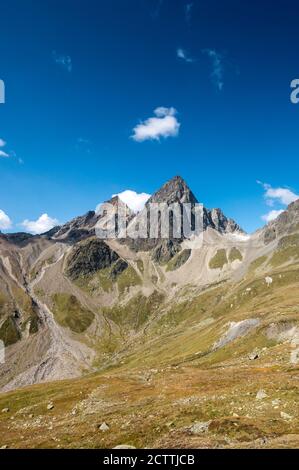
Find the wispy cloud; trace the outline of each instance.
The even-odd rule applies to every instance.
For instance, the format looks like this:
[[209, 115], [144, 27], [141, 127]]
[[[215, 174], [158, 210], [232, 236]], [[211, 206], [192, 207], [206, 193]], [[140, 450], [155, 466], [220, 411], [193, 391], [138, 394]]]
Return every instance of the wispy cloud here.
[[142, 142], [146, 140], [160, 140], [161, 137], [165, 138], [178, 136], [180, 125], [176, 117], [177, 112], [175, 108], [158, 107], [154, 111], [155, 117], [151, 117], [137, 125], [133, 130], [132, 139], [138, 142]]
[[2, 210], [0, 208], [0, 230], [7, 230], [11, 228], [12, 226], [12, 222], [8, 215]]
[[299, 199], [299, 195], [287, 188], [279, 187], [274, 188], [269, 184], [258, 181], [256, 182], [261, 185], [265, 191], [264, 196], [265, 201], [268, 206], [272, 207], [276, 204], [279, 204], [280, 206], [284, 206], [284, 208], [279, 208], [273, 209], [266, 214], [261, 216], [262, 220], [269, 222], [276, 219], [281, 213], [285, 210], [286, 206], [298, 199]]
[[212, 67], [211, 78], [212, 81], [216, 87], [219, 91], [222, 91], [224, 84], [224, 56], [220, 53], [218, 52], [214, 49], [203, 49], [202, 53], [207, 55], [210, 59]]
[[64, 69], [69, 72], [71, 72], [73, 67], [72, 64], [72, 60], [70, 56], [69, 55], [59, 54], [55, 51], [52, 51], [52, 56], [55, 63], [60, 66]]
[[24, 163], [22, 159], [17, 157], [16, 152], [12, 150], [8, 151], [2, 149], [7, 146], [6, 141], [0, 138], [0, 158], [12, 158], [17, 159], [18, 163], [22, 164]]
[[10, 156], [7, 152], [3, 150], [3, 146], [4, 147], [6, 146], [6, 142], [2, 139], [0, 137], [0, 159], [1, 157], [4, 158], [8, 158]]
[[45, 213], [44, 212], [37, 220], [33, 221], [31, 221], [27, 219], [23, 221], [20, 225], [24, 227], [26, 231], [27, 231], [33, 234], [41, 234], [46, 232], [50, 230], [59, 224], [58, 220], [54, 218], [52, 218]]
[[194, 59], [188, 55], [188, 53], [182, 48], [178, 48], [176, 52], [177, 58], [178, 58], [188, 63], [191, 63], [195, 61], [195, 59]]
[[185, 19], [188, 24], [191, 20], [192, 16], [192, 10], [194, 5], [195, 4], [190, 2], [185, 5]]

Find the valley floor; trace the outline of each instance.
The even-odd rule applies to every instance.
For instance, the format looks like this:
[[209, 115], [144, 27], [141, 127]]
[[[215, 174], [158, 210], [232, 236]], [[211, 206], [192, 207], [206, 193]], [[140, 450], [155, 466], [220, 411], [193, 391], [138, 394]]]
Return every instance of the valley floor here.
[[[101, 374], [65, 381], [36, 385], [0, 395], [0, 447], [9, 448], [112, 448], [118, 445], [128, 444], [140, 448], [299, 448], [299, 412], [298, 408], [299, 366], [292, 365], [266, 364], [261, 360], [244, 362], [238, 359], [205, 368], [193, 361], [177, 365], [167, 366], [163, 369], [112, 369]], [[285, 352], [282, 344], [275, 353], [277, 358]], [[99, 429], [104, 422], [106, 430]]]

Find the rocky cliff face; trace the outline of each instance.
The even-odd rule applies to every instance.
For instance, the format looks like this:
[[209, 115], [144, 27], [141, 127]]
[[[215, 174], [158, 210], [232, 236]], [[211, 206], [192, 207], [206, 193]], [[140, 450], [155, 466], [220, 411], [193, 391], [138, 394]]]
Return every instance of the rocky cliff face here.
[[280, 214], [275, 220], [271, 222], [263, 229], [262, 234], [264, 240], [267, 244], [284, 235], [290, 234], [299, 230], [299, 199], [289, 205], [286, 211]]
[[208, 211], [209, 220], [209, 224], [208, 225], [216, 230], [221, 233], [232, 233], [237, 232], [244, 233], [243, 229], [232, 219], [226, 217], [221, 210], [222, 209], [216, 208], [218, 209], [213, 209], [210, 211]]

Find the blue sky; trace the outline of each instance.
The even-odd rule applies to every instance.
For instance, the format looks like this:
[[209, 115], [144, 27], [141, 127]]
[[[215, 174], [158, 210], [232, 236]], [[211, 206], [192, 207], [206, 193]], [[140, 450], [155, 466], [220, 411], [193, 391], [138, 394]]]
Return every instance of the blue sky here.
[[0, 105], [0, 223], [4, 213], [13, 224], [8, 230], [22, 230], [33, 225], [21, 225], [23, 221], [36, 222], [45, 212], [50, 218], [63, 222], [84, 213], [112, 195], [128, 189], [151, 194], [175, 174], [183, 176], [200, 201], [210, 208], [219, 207], [249, 232], [264, 224], [261, 217], [273, 210], [280, 210], [299, 193], [298, 166], [299, 105], [290, 102], [290, 81], [299, 77], [299, 33], [296, 1], [290, 0], [284, 2], [237, 0], [94, 0], [1, 0], [0, 57], [0, 77], [6, 84], [6, 103]]

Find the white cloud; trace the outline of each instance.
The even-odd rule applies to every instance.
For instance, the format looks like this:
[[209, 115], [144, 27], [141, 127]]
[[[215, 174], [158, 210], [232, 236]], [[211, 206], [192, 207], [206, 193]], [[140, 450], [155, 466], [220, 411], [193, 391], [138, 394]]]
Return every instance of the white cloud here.
[[[274, 188], [269, 184], [260, 182], [262, 181], [257, 181], [257, 183], [261, 185], [265, 191], [264, 196], [265, 201], [268, 206], [273, 207], [277, 204], [281, 205], [285, 207], [296, 200], [299, 199], [299, 195], [287, 188], [280, 187]], [[278, 209], [274, 209], [270, 211], [266, 214], [260, 217], [265, 221], [269, 222], [276, 219], [285, 209], [280, 208]]]
[[183, 60], [188, 63], [190, 63], [194, 62], [194, 59], [188, 56], [187, 52], [183, 49], [182, 48], [178, 48], [177, 51], [177, 56], [178, 58]]
[[261, 219], [268, 223], [269, 222], [274, 220], [285, 210], [281, 209], [279, 210], [272, 210], [268, 213], [264, 215], [260, 218], [263, 218]]
[[59, 223], [57, 219], [49, 217], [47, 213], [43, 214], [35, 221], [24, 220], [21, 224], [27, 231], [33, 234], [39, 234], [44, 233], [50, 230], [54, 227], [58, 225]]
[[140, 211], [144, 208], [145, 204], [150, 197], [152, 195], [145, 193], [138, 193], [134, 191], [130, 190], [126, 190], [120, 193], [116, 194], [115, 193], [112, 197], [118, 196], [122, 202], [123, 202], [135, 213]]
[[67, 71], [70, 72], [72, 71], [72, 60], [70, 56], [69, 55], [57, 54], [57, 52], [53, 50], [52, 54], [54, 62], [59, 65]]
[[264, 196], [266, 201], [267, 205], [272, 206], [273, 206], [275, 202], [277, 202], [284, 205], [288, 205], [298, 199], [299, 199], [299, 195], [298, 195], [292, 191], [290, 189], [281, 187], [273, 188], [271, 185], [257, 181], [257, 183], [261, 185], [264, 188], [265, 192]]
[[2, 139], [0, 137], [0, 147], [4, 147], [6, 144], [6, 142]]
[[299, 198], [299, 195], [296, 194], [290, 190], [286, 188], [280, 188], [282, 187], [276, 188], [272, 188], [269, 186], [266, 191], [265, 196], [266, 200], [271, 200], [275, 199], [277, 200], [282, 204], [288, 205], [293, 202]]
[[0, 208], [0, 229], [2, 230], [6, 230], [11, 228], [12, 224], [11, 220], [10, 219], [6, 213], [2, 210]]
[[137, 142], [142, 142], [146, 140], [158, 140], [162, 137], [166, 138], [169, 137], [174, 137], [178, 135], [180, 127], [180, 124], [175, 116], [177, 112], [174, 108], [159, 107], [154, 110], [155, 117], [152, 117], [139, 124], [133, 129], [133, 133], [132, 138]]
[[223, 78], [224, 72], [223, 55], [213, 49], [204, 49], [202, 52], [207, 55], [210, 59], [211, 60], [212, 68], [211, 78], [213, 82], [219, 91], [223, 90], [224, 83]]

